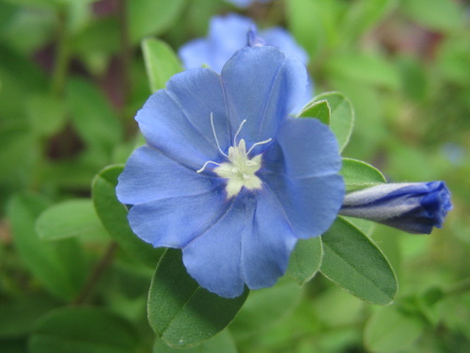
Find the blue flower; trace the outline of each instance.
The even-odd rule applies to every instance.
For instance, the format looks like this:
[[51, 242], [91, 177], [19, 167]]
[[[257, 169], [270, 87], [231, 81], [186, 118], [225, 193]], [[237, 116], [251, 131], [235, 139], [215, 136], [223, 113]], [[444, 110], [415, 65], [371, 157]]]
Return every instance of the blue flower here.
[[304, 49], [299, 46], [288, 32], [279, 27], [275, 27], [262, 31], [258, 37], [256, 34], [256, 25], [251, 19], [235, 14], [229, 14], [224, 17], [220, 16], [216, 16], [211, 19], [208, 37], [196, 39], [187, 43], [180, 48], [179, 55], [186, 69], [199, 68], [206, 65], [219, 73], [224, 65], [236, 51], [249, 45], [256, 46], [261, 42], [249, 43], [249, 36], [254, 37], [264, 42], [263, 44], [277, 47], [281, 50], [288, 56], [296, 56], [305, 66], [308, 61], [308, 57]]
[[252, 3], [257, 2], [266, 3], [272, 1], [270, 0], [225, 0], [233, 4], [239, 6], [237, 7], [245, 8], [251, 5]]
[[293, 108], [302, 97], [307, 79], [305, 67], [297, 60], [272, 47], [249, 47], [239, 51], [227, 62], [220, 75], [211, 69], [203, 68], [185, 71], [173, 77], [164, 89], [153, 94], [138, 113], [136, 119], [148, 144], [132, 153], [119, 180], [116, 193], [122, 203], [132, 205], [128, 217], [133, 231], [141, 238], [157, 247], [182, 248], [183, 261], [189, 274], [203, 287], [224, 297], [235, 297], [242, 294], [245, 284], [252, 289], [272, 286], [285, 272], [290, 254], [297, 240], [319, 235], [328, 229], [336, 217], [344, 196], [344, 183], [339, 173], [341, 161], [335, 136], [328, 127], [315, 119], [290, 117]]
[[433, 227], [441, 228], [448, 211], [452, 209], [450, 198], [450, 193], [444, 182], [439, 181], [424, 183], [409, 183], [383, 184], [347, 194], [344, 199], [342, 208], [340, 214], [347, 216], [358, 217], [377, 222], [412, 233], [425, 234], [431, 233]]

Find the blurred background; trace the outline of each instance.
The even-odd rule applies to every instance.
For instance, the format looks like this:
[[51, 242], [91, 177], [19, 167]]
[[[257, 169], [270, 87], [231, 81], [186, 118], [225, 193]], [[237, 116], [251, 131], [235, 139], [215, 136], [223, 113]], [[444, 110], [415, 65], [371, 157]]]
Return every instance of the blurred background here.
[[[315, 95], [327, 91], [342, 91], [352, 100], [356, 114], [355, 129], [343, 156], [363, 160], [379, 168], [391, 182], [445, 180], [450, 189], [454, 206], [443, 227], [426, 236], [410, 235], [378, 225], [371, 236], [387, 256], [397, 273], [400, 289], [396, 302], [400, 311], [363, 303], [317, 275], [307, 286], [302, 296], [287, 297], [286, 311], [251, 332], [234, 324], [232, 332], [239, 352], [296, 352], [469, 352], [470, 348], [470, 165], [470, 1], [459, 0], [274, 0], [242, 7], [220, 0], [0, 0], [0, 322], [0, 352], [24, 352], [32, 323], [52, 306], [63, 305], [64, 298], [50, 293], [35, 277], [23, 255], [17, 252], [10, 222], [15, 212], [8, 213], [10, 200], [26, 190], [53, 202], [90, 197], [93, 177], [106, 165], [125, 162], [131, 151], [142, 142], [133, 117], [151, 93], [140, 43], [149, 37], [162, 39], [175, 51], [190, 39], [206, 36], [211, 16], [235, 12], [252, 18], [260, 29], [276, 25], [286, 27], [310, 56], [308, 68], [315, 84]], [[144, 305], [147, 277], [143, 276], [142, 292], [116, 294], [100, 301], [135, 320], [142, 320], [140, 306]], [[32, 297], [40, 303], [27, 314], [28, 326], [20, 321], [12, 329], [11, 303], [27, 309]], [[103, 245], [84, 241], [90, 259], [97, 257]]]

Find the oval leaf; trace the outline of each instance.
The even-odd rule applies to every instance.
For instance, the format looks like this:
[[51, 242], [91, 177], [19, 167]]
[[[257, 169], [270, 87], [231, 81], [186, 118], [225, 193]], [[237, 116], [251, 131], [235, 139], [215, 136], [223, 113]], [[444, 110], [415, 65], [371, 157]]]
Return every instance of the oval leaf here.
[[323, 255], [322, 243], [320, 236], [307, 239], [300, 239], [297, 243], [290, 257], [288, 268], [286, 273], [297, 281], [301, 285], [313, 278], [320, 268]]
[[126, 207], [118, 201], [115, 191], [118, 176], [123, 171], [123, 165], [105, 167], [94, 179], [92, 185], [92, 194], [93, 200], [97, 213], [105, 228], [118, 244], [128, 253], [136, 259], [151, 267], [155, 267], [164, 250], [160, 249], [156, 249], [151, 245], [143, 241], [133, 233], [128, 223]]
[[401, 312], [396, 306], [390, 306], [377, 309], [366, 324], [364, 335], [364, 342], [371, 352], [394, 352], [401, 351], [407, 348], [420, 337], [424, 330], [424, 322], [415, 316]]
[[62, 308], [51, 312], [39, 321], [29, 343], [29, 351], [32, 353], [111, 353], [126, 353], [135, 352], [139, 339], [134, 328], [128, 321], [114, 313], [96, 308]]
[[53, 294], [65, 300], [71, 300], [78, 294], [87, 276], [88, 269], [83, 251], [76, 239], [71, 238], [52, 242], [45, 242], [40, 239], [36, 231], [35, 222], [39, 214], [48, 206], [49, 202], [42, 197], [32, 193], [26, 192], [17, 195], [9, 202], [7, 212], [12, 228], [15, 246], [23, 262], [40, 282]]
[[74, 200], [68, 200], [52, 206], [41, 213], [36, 222], [36, 229], [40, 237], [45, 240], [54, 240], [79, 236], [85, 236], [90, 239], [106, 239], [108, 235], [96, 213], [92, 200], [88, 199], [76, 199]]
[[322, 274], [348, 292], [364, 300], [377, 304], [387, 305], [392, 301], [398, 290], [398, 286], [395, 274], [387, 260], [383, 254], [371, 241], [368, 237], [343, 218], [339, 217], [332, 226], [322, 237], [324, 255], [321, 267]]
[[244, 303], [249, 292], [247, 289], [240, 297], [232, 299], [223, 298], [200, 287], [194, 279], [188, 275], [182, 261], [181, 251], [174, 249], [168, 249], [162, 257], [158, 265], [150, 287], [148, 301], [148, 319], [152, 328], [168, 345], [181, 348], [194, 346], [209, 339], [224, 329], [234, 318]]
[[166, 82], [174, 75], [182, 71], [183, 69], [178, 58], [169, 45], [162, 41], [157, 39], [150, 38], [142, 41], [142, 48], [146, 69], [151, 91], [154, 92], [165, 87]]
[[342, 163], [342, 168], [340, 174], [343, 176], [346, 187], [346, 191], [348, 192], [374, 186], [381, 183], [385, 183], [386, 179], [380, 171], [374, 167], [362, 161], [348, 158], [343, 158]]
[[314, 101], [321, 101], [326, 100], [331, 110], [330, 127], [335, 134], [340, 147], [340, 152], [346, 147], [353, 129], [355, 116], [352, 105], [348, 98], [341, 93], [337, 92], [326, 92], [314, 98]]

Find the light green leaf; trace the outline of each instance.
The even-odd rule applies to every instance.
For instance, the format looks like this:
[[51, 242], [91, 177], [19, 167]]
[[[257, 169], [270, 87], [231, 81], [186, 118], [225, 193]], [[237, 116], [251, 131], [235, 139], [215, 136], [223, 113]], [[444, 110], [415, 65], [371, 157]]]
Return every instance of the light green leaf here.
[[51, 96], [43, 95], [32, 95], [26, 103], [30, 120], [31, 126], [36, 135], [41, 136], [50, 136], [58, 132], [64, 125], [66, 121], [66, 108], [64, 102]]
[[92, 193], [93, 201], [98, 215], [106, 229], [122, 249], [138, 260], [151, 267], [155, 267], [164, 250], [162, 249], [156, 249], [151, 245], [143, 241], [132, 232], [127, 219], [127, 208], [117, 200], [115, 188], [117, 184], [117, 179], [119, 175], [123, 170], [123, 166], [117, 165], [104, 168], [94, 179], [92, 185]]
[[174, 353], [178, 352], [189, 353], [237, 353], [236, 345], [228, 330], [224, 330], [209, 340], [195, 347], [183, 349], [171, 347], [164, 343], [161, 339], [157, 339], [153, 347], [153, 353]]
[[40, 237], [45, 240], [54, 240], [82, 236], [90, 240], [102, 240], [108, 238], [108, 234], [97, 215], [91, 199], [72, 199], [53, 205], [40, 214], [36, 222], [36, 229]]
[[240, 297], [232, 299], [223, 298], [200, 287], [194, 279], [188, 275], [182, 262], [181, 251], [174, 249], [168, 249], [160, 260], [150, 286], [148, 301], [148, 319], [152, 328], [168, 345], [181, 348], [194, 346], [208, 340], [221, 331], [231, 322], [244, 303], [249, 292], [247, 289]]
[[315, 97], [313, 101], [319, 102], [325, 100], [327, 101], [330, 109], [331, 110], [330, 125], [331, 130], [335, 133], [337, 139], [340, 147], [340, 152], [346, 147], [353, 129], [355, 116], [353, 107], [348, 98], [339, 92], [326, 92]]
[[40, 282], [53, 294], [65, 300], [72, 300], [78, 293], [86, 279], [88, 270], [83, 252], [76, 239], [70, 238], [52, 242], [45, 242], [40, 239], [35, 228], [35, 221], [39, 214], [48, 206], [49, 202], [39, 195], [25, 192], [17, 195], [9, 202], [7, 212], [12, 228], [16, 248], [23, 262]]
[[326, 125], [330, 124], [331, 113], [331, 109], [329, 105], [327, 100], [319, 100], [321, 101], [312, 100], [306, 105], [298, 115], [298, 117], [311, 117], [316, 118]]
[[157, 39], [150, 38], [142, 40], [142, 47], [147, 73], [149, 80], [151, 91], [154, 92], [165, 87], [166, 82], [175, 74], [182, 71], [183, 69], [178, 58], [169, 45], [164, 42]]
[[323, 255], [322, 243], [320, 237], [313, 237], [308, 239], [302, 239], [298, 241], [291, 255], [288, 268], [286, 273], [297, 281], [301, 285], [313, 278], [320, 268]]
[[133, 0], [128, 2], [127, 1], [128, 11], [128, 15], [130, 38], [133, 43], [137, 43], [146, 36], [153, 35], [158, 35], [162, 33], [175, 23], [185, 6], [187, 0], [174, 0], [170, 1], [166, 0]]
[[282, 277], [272, 288], [266, 288], [250, 292], [247, 300], [235, 319], [230, 326], [230, 329], [237, 341], [246, 339], [253, 335], [257, 335], [263, 330], [274, 324], [289, 313], [292, 312], [299, 302], [301, 297], [301, 288], [298, 284], [288, 277]]
[[377, 304], [385, 305], [391, 303], [398, 290], [398, 285], [395, 274], [387, 260], [383, 254], [368, 237], [346, 220], [339, 217], [332, 226], [322, 237], [324, 253], [321, 269], [322, 274], [348, 292], [364, 300]]
[[377, 309], [370, 318], [366, 324], [364, 334], [364, 342], [370, 351], [377, 352], [389, 353], [400, 351], [414, 351], [410, 347], [422, 334], [424, 330], [424, 322], [417, 317], [410, 314], [405, 313], [395, 306], [390, 306]]
[[410, 16], [412, 20], [416, 21], [429, 29], [433, 30], [449, 32], [456, 30], [463, 27], [465, 8], [457, 2], [450, 0], [432, 0], [432, 6], [428, 0], [408, 0], [403, 2], [402, 10], [404, 10], [406, 14]]
[[38, 323], [30, 339], [29, 345], [30, 353], [128, 353], [135, 352], [139, 342], [139, 338], [134, 327], [128, 321], [114, 313], [97, 308], [75, 307], [65, 307], [51, 312], [41, 319]]
[[367, 163], [362, 161], [348, 158], [343, 158], [342, 163], [342, 168], [339, 174], [343, 176], [346, 187], [346, 191], [349, 192], [365, 188], [374, 186], [381, 183], [385, 183], [387, 181], [383, 175], [379, 170]]

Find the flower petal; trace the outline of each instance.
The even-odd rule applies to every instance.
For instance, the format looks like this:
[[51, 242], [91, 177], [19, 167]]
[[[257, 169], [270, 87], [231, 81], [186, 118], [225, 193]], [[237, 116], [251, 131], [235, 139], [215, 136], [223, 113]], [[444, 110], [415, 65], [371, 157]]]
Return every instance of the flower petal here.
[[274, 47], [255, 47], [239, 50], [225, 65], [221, 74], [226, 93], [228, 113], [233, 135], [237, 131], [242, 121], [247, 120], [240, 134], [240, 138], [244, 138], [248, 145], [275, 137], [281, 121], [287, 117], [297, 105], [299, 99], [303, 99], [304, 94], [307, 84], [307, 76], [305, 67], [294, 57], [287, 58], [284, 54]]
[[134, 151], [128, 160], [124, 169], [118, 179], [118, 184], [116, 190], [119, 201], [125, 204], [136, 204], [170, 197], [191, 195], [203, 192], [203, 191], [213, 189], [220, 181], [214, 178], [199, 174], [192, 170], [187, 168], [164, 155], [161, 152], [150, 146], [143, 146]]
[[273, 27], [268, 29], [261, 31], [260, 36], [266, 41], [266, 45], [271, 45], [276, 47], [283, 51], [287, 56], [295, 56], [301, 61], [303, 65], [307, 65], [309, 59], [306, 51], [302, 47], [298, 45], [293, 37], [289, 32], [284, 29], [280, 27]]
[[[268, 163], [278, 163], [277, 167], [271, 164], [271, 170], [277, 170], [291, 178], [309, 178], [332, 174], [337, 174], [341, 168], [341, 157], [339, 153], [338, 144], [334, 134], [327, 126], [316, 119], [306, 118], [293, 118], [289, 117], [282, 125], [277, 136], [277, 140], [282, 151], [283, 158], [277, 155], [271, 156], [267, 150], [265, 157]], [[281, 169], [281, 165], [285, 166]]]
[[211, 123], [211, 113], [213, 117], [214, 126], [220, 145], [226, 145], [230, 144], [229, 128], [227, 120], [224, 94], [219, 75], [210, 69], [193, 69], [173, 76], [167, 84], [167, 88], [153, 94], [138, 113], [136, 119], [143, 134], [149, 144], [174, 159], [196, 170], [200, 168], [208, 160], [219, 161], [222, 157], [218, 150]]
[[244, 289], [244, 282], [242, 278], [240, 265], [241, 249], [241, 241], [242, 233], [247, 231], [246, 219], [254, 209], [246, 209], [240, 202], [239, 196], [230, 206], [222, 216], [216, 221], [202, 234], [189, 243], [183, 250], [183, 262], [189, 274], [203, 287], [221, 296], [231, 298], [241, 295]]
[[135, 205], [130, 209], [128, 216], [129, 222], [133, 230], [140, 238], [156, 247], [163, 247], [182, 248], [195, 238], [204, 232], [220, 219], [230, 204], [225, 203], [225, 196], [220, 188], [212, 190], [206, 190], [198, 194], [183, 196], [177, 196]]
[[195, 39], [181, 46], [178, 52], [183, 64], [186, 69], [200, 68], [202, 65], [206, 65], [216, 71], [219, 71], [213, 66], [212, 62], [211, 53], [208, 41], [206, 39], [198, 38], [200, 39]]
[[257, 194], [257, 206], [251, 224], [251, 230], [243, 232], [242, 239], [242, 255], [241, 259], [243, 275], [245, 282], [250, 289], [257, 289], [272, 286], [284, 274], [288, 264], [290, 254], [297, 240], [283, 210], [280, 206], [275, 196], [269, 191], [263, 190]]

